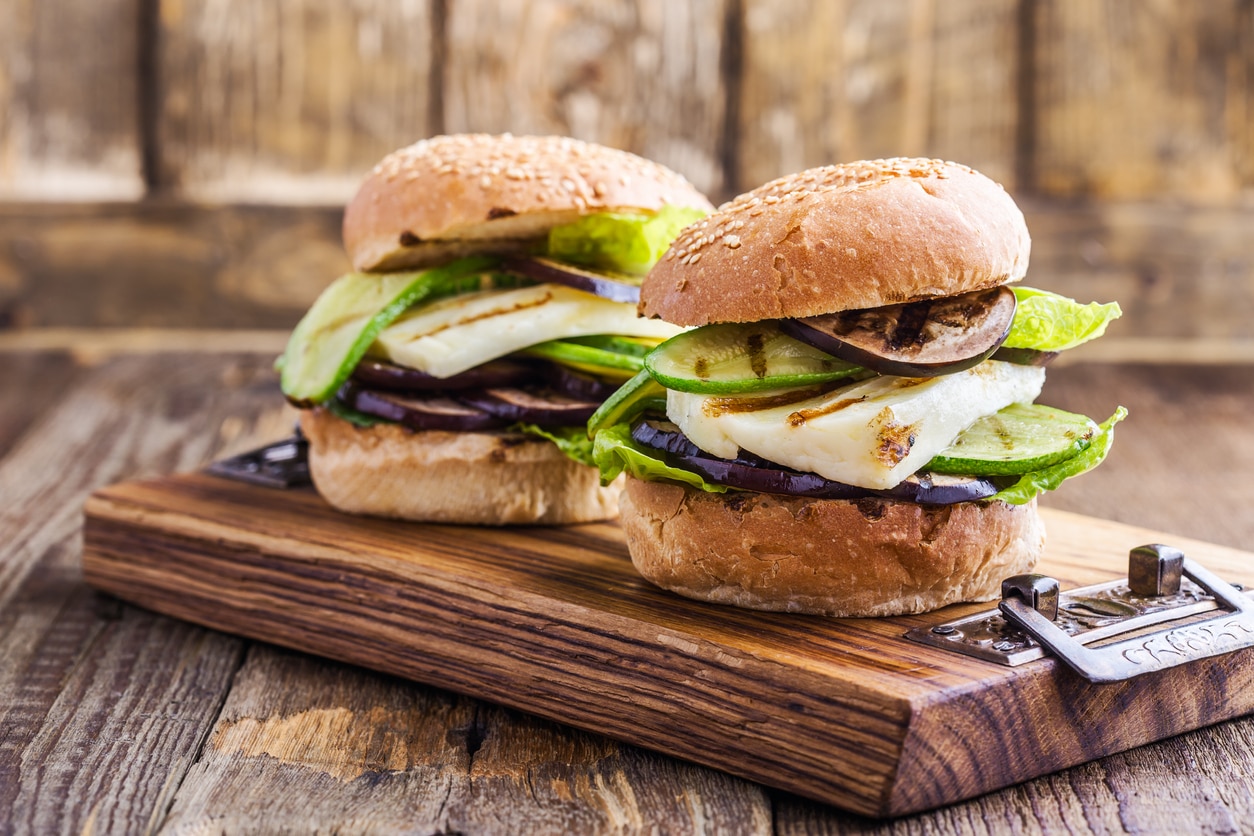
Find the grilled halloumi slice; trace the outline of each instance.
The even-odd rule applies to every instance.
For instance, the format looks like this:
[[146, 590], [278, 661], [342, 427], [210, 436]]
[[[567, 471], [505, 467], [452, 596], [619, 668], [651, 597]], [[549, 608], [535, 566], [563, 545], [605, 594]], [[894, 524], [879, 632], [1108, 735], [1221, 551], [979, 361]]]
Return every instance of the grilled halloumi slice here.
[[789, 468], [816, 473], [828, 479], [871, 489], [891, 489], [946, 449], [968, 425], [1013, 403], [1029, 403], [1039, 395], [1044, 381], [1043, 368], [989, 361], [963, 372], [929, 378], [880, 376], [815, 396], [802, 390], [800, 400], [786, 392], [740, 397], [687, 394], [671, 390], [667, 394], [667, 415], [696, 446], [713, 455], [732, 460], [742, 449]]
[[638, 318], [634, 306], [608, 300], [562, 285], [548, 283], [520, 288], [485, 291], [450, 297], [408, 311], [380, 333], [369, 353], [438, 377], [448, 377], [488, 361], [545, 341], [572, 337], [604, 334], [665, 339], [679, 333], [682, 328], [657, 320]]

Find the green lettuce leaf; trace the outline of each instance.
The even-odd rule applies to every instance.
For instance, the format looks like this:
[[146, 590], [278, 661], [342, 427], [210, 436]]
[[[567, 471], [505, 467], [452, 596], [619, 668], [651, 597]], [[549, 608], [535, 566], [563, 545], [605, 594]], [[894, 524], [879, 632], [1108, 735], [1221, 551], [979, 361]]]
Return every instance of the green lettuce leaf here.
[[1110, 322], [1122, 316], [1118, 303], [1097, 303], [1081, 304], [1060, 295], [1028, 287], [1014, 287], [1017, 306], [1010, 333], [1004, 344], [1006, 348], [1018, 348], [1045, 351], [1058, 351], [1071, 348], [1101, 336]]
[[386, 423], [397, 423], [364, 413], [352, 408], [335, 398], [331, 398], [322, 405], [333, 415], [358, 427], [367, 428]]
[[654, 215], [639, 213], [602, 213], [587, 215], [574, 222], [553, 228], [548, 237], [548, 255], [575, 264], [638, 276], [646, 274], [667, 249], [682, 229], [707, 215], [703, 209], [667, 205]]
[[602, 484], [608, 484], [621, 473], [625, 472], [643, 481], [665, 481], [676, 482], [709, 492], [723, 493], [729, 490], [727, 486], [707, 482], [698, 474], [671, 465], [659, 458], [656, 452], [637, 444], [631, 437], [630, 424], [620, 423], [596, 433], [593, 445], [593, 457], [595, 465], [600, 469]]
[[510, 426], [512, 430], [543, 438], [553, 443], [569, 458], [579, 463], [595, 467], [593, 457], [593, 442], [589, 439], [583, 426], [546, 429], [533, 424], [520, 423]]
[[1108, 420], [1099, 425], [1099, 430], [1092, 438], [1088, 447], [1077, 455], [1051, 466], [1024, 474], [1012, 485], [995, 494], [991, 499], [1000, 500], [1016, 505], [1025, 504], [1040, 493], [1058, 488], [1065, 479], [1077, 476], [1098, 466], [1105, 458], [1113, 442], [1115, 425], [1127, 416], [1127, 410], [1121, 405]]

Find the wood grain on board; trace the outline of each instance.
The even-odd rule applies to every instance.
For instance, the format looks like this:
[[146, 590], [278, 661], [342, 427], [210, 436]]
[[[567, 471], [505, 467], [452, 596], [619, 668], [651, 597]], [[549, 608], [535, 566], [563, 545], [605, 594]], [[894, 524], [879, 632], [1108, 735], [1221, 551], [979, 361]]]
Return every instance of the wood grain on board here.
[[[1049, 659], [1010, 669], [906, 641], [904, 631], [936, 617], [843, 620], [756, 613], [695, 603], [654, 589], [634, 572], [617, 526], [482, 529], [358, 519], [335, 512], [311, 491], [274, 491], [207, 476], [188, 475], [112, 486], [94, 494], [86, 506], [83, 566], [88, 582], [134, 603], [204, 625], [433, 684], [630, 742], [864, 814], [897, 815], [928, 809], [1254, 710], [1254, 674], [1247, 651], [1109, 685], [1092, 685]], [[1060, 512], [1048, 512], [1049, 548], [1040, 569], [1071, 587], [1122, 576], [1128, 549], [1166, 535]], [[1236, 582], [1254, 583], [1250, 554], [1192, 541], [1176, 541], [1195, 559]]]

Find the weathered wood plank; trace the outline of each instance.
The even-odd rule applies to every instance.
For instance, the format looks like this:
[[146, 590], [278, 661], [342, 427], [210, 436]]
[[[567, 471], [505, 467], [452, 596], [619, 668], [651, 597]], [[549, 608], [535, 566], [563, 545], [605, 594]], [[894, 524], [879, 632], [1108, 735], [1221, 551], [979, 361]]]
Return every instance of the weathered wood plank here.
[[0, 0], [0, 199], [81, 201], [138, 198], [143, 192], [138, 86], [140, 0]]
[[240, 670], [200, 758], [179, 790], [166, 823], [169, 832], [239, 832], [266, 821], [298, 823], [304, 832], [437, 832], [444, 829], [444, 809], [465, 794], [470, 755], [466, 741], [475, 721], [476, 703], [433, 689], [425, 689], [344, 666], [256, 644]]
[[868, 158], [920, 155], [953, 159], [975, 167], [1008, 186], [1015, 186], [1018, 48], [1015, 3], [1010, 0], [946, 2], [931, 0], [891, 3], [862, 0], [816, 3], [805, 0], [746, 0], [744, 76], [736, 150], [738, 186], [745, 190], [781, 175], [824, 164]]
[[0, 390], [3, 394], [0, 411], [0, 461], [5, 456], [20, 436], [32, 427], [43, 413], [64, 397], [69, 388], [75, 385], [82, 376], [82, 369], [67, 352], [49, 352], [22, 356], [0, 356]]
[[727, 0], [643, 0], [528, 0], [504, 4], [488, 0], [451, 0], [448, 5], [447, 60], [444, 72], [445, 130], [554, 134], [564, 134], [632, 151], [675, 169], [717, 201], [728, 196], [722, 164], [726, 94], [722, 72], [724, 27], [732, 4]]
[[141, 832], [154, 825], [171, 802], [174, 790], [199, 750], [242, 656], [240, 640], [124, 606], [99, 601], [74, 571], [53, 574], [45, 563], [0, 617], [0, 646], [4, 647], [5, 670], [0, 679], [0, 807], [11, 812], [4, 820], [16, 832]]
[[299, 821], [306, 832], [367, 833], [371, 832], [584, 833], [633, 832], [665, 824], [667, 832], [689, 832], [707, 821], [720, 832], [753, 832], [740, 825], [757, 821], [759, 832], [768, 832], [769, 813], [761, 788], [733, 778], [442, 691], [259, 645], [251, 649], [201, 758], [182, 785], [166, 822], [170, 831], [210, 829], [236, 833], [262, 821]]
[[431, 91], [432, 63], [435, 53], [431, 0], [397, 3], [380, 0], [347, 4], [326, 0], [258, 4], [242, 0], [190, 0], [161, 4], [159, 67], [163, 90], [159, 108], [159, 185], [197, 199], [270, 203], [319, 203], [338, 206], [351, 197], [361, 177], [388, 151], [435, 132]]
[[[263, 361], [167, 357], [159, 361], [126, 359], [75, 374], [75, 384], [27, 415], [28, 425], [0, 462], [0, 636], [0, 812], [0, 818], [20, 833], [67, 830], [142, 831], [162, 813], [210, 727], [238, 662], [242, 642], [102, 600], [83, 584], [79, 565], [81, 505], [91, 487], [134, 474], [192, 467], [256, 429], [273, 434], [255, 387], [271, 391], [273, 373]], [[47, 371], [51, 379], [64, 364], [49, 361]]]
[[1232, 205], [1254, 185], [1254, 8], [1239, 0], [1215, 0], [1203, 3], [1141, 3], [1134, 0], [1100, 0], [1096, 2], [1033, 3], [1036, 124], [1034, 185], [1046, 194], [1096, 198], [1135, 199], [1167, 195], [1207, 204]]

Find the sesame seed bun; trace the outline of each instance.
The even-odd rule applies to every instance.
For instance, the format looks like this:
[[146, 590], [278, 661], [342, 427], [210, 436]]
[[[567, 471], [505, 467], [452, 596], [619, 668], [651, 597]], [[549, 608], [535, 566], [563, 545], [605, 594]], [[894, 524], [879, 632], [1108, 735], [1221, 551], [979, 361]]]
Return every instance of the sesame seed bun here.
[[687, 326], [805, 317], [957, 294], [1018, 281], [1026, 272], [1031, 242], [1022, 213], [1000, 184], [963, 165], [927, 159], [897, 158], [815, 168], [771, 182], [734, 199], [683, 232], [641, 286], [640, 314]]
[[[684, 231], [642, 283], [640, 313], [686, 326], [808, 317], [966, 293], [1018, 281], [1026, 273], [1031, 243], [1022, 213], [1000, 185], [967, 167], [937, 160], [897, 158], [822, 167], [781, 178], [738, 197]], [[694, 599], [749, 608], [848, 617], [888, 616], [929, 611], [952, 603], [996, 599], [1003, 578], [1031, 570], [1044, 550], [1044, 526], [1034, 502], [1016, 506], [1000, 501], [977, 501], [938, 506], [870, 497], [858, 500], [819, 499], [740, 490], [710, 494], [687, 486], [628, 478], [620, 502], [620, 521], [636, 569], [656, 585]]]
[[346, 210], [343, 226], [343, 240], [356, 270], [381, 271], [432, 265], [469, 254], [517, 252], [546, 235], [549, 229], [595, 211], [657, 211], [667, 204], [712, 210], [710, 202], [680, 175], [663, 166], [627, 152], [566, 137], [469, 134], [431, 137], [388, 155], [373, 169]]

